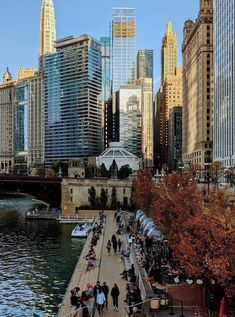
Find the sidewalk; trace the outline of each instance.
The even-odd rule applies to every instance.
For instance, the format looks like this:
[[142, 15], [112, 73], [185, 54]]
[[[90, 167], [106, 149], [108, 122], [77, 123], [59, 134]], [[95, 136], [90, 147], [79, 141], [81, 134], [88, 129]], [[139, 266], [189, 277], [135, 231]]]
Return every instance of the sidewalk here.
[[[108, 239], [112, 240], [111, 239], [112, 235], [115, 234], [118, 240], [119, 236], [123, 242], [123, 235], [116, 235], [116, 231], [117, 229], [115, 220], [113, 220], [113, 213], [107, 213], [106, 224], [103, 247], [102, 252], [101, 263], [99, 275], [99, 280], [101, 283], [106, 282], [109, 287], [109, 292], [110, 294], [114, 283], [117, 283], [120, 291], [119, 302], [119, 311], [117, 312], [113, 309], [112, 298], [109, 293], [108, 300], [108, 310], [104, 310], [102, 316], [107, 317], [125, 317], [127, 314], [124, 307], [126, 304], [124, 301], [126, 294], [126, 283], [128, 282], [121, 278], [120, 274], [124, 268], [124, 263], [120, 259], [120, 254], [115, 255], [112, 248], [111, 251], [111, 255], [108, 255], [106, 247]], [[95, 317], [99, 317], [98, 311], [95, 312]]]

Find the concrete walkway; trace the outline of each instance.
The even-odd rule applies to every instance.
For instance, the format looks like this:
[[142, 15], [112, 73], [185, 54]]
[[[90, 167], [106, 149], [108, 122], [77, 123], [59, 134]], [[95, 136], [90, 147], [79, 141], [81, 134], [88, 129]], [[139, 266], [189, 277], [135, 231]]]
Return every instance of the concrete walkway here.
[[[113, 213], [107, 213], [106, 226], [102, 253], [101, 262], [99, 276], [99, 280], [101, 283], [105, 282], [109, 287], [110, 293], [114, 283], [117, 283], [120, 291], [119, 302], [119, 310], [117, 313], [113, 308], [112, 299], [111, 295], [109, 294], [108, 299], [108, 310], [104, 310], [102, 316], [107, 317], [125, 317], [127, 314], [124, 307], [126, 304], [124, 301], [126, 294], [126, 283], [128, 282], [121, 278], [120, 274], [124, 268], [124, 264], [120, 258], [120, 254], [115, 255], [112, 248], [111, 251], [111, 255], [108, 255], [106, 247], [108, 239], [112, 240], [111, 239], [112, 235], [115, 234], [118, 240], [119, 236], [123, 242], [123, 236], [116, 235], [116, 229], [117, 231], [116, 223], [113, 219]], [[95, 317], [99, 317], [98, 311], [95, 312]]]

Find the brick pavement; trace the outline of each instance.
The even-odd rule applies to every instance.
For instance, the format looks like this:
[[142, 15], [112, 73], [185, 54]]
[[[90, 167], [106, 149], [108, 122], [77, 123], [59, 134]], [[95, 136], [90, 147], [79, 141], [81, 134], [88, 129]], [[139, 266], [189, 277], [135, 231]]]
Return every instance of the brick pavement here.
[[[120, 258], [120, 254], [115, 255], [112, 248], [111, 251], [111, 255], [108, 255], [106, 247], [108, 239], [112, 240], [111, 239], [113, 232], [115, 235], [117, 228], [116, 223], [113, 219], [113, 213], [107, 213], [106, 226], [102, 253], [100, 270], [99, 275], [99, 279], [101, 283], [106, 282], [109, 287], [110, 293], [114, 283], [117, 283], [120, 291], [119, 302], [119, 311], [117, 312], [113, 310], [112, 299], [110, 295], [108, 297], [108, 310], [104, 310], [102, 316], [107, 317], [125, 317], [127, 314], [124, 308], [125, 304], [124, 300], [126, 295], [126, 291], [125, 290], [127, 281], [121, 279], [120, 272], [122, 272], [124, 268], [124, 264]], [[123, 236], [116, 235], [116, 237], [121, 239], [123, 242]], [[98, 312], [96, 311], [95, 317], [99, 316]]]

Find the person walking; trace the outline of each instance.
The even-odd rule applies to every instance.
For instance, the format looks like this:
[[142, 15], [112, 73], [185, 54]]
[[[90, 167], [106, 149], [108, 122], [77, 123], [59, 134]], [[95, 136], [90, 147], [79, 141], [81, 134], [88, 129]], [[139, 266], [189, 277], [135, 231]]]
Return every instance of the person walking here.
[[107, 282], [103, 282], [102, 289], [103, 292], [105, 296], [105, 308], [108, 309], [108, 300], [109, 288], [106, 283]]
[[106, 248], [107, 248], [107, 251], [110, 256], [111, 246], [111, 242], [112, 241], [108, 240]]
[[117, 311], [118, 311], [118, 298], [120, 294], [120, 293], [119, 289], [116, 283], [115, 283], [111, 291], [111, 295], [113, 300], [113, 309]]
[[101, 287], [98, 291], [97, 289], [96, 304], [98, 311], [100, 316], [102, 311], [103, 313], [103, 311], [105, 300], [105, 296], [103, 291]]
[[118, 248], [119, 254], [121, 251], [122, 242], [120, 238], [118, 240]]
[[117, 254], [117, 239], [115, 235], [113, 234], [111, 239], [114, 251], [115, 254]]

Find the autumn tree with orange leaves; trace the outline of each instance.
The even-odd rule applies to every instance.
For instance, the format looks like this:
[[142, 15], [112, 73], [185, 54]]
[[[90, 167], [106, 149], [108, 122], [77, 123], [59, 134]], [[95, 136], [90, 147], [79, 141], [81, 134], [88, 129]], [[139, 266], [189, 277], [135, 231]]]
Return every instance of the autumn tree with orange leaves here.
[[154, 185], [152, 181], [152, 175], [150, 170], [145, 170], [139, 172], [135, 180], [134, 179], [133, 187], [132, 200], [137, 209], [141, 209], [147, 212], [149, 212], [150, 207], [153, 199]]
[[226, 289], [229, 295], [234, 296], [234, 287], [233, 280], [235, 277], [235, 236], [234, 229], [227, 224], [231, 222], [231, 215], [235, 210], [227, 210], [226, 200], [227, 202], [226, 194], [219, 192], [220, 193], [212, 192], [209, 201], [205, 209], [202, 194], [196, 183], [191, 180], [189, 176], [174, 173], [158, 183], [152, 190], [152, 203], [149, 209], [152, 217], [155, 221], [157, 226], [169, 240], [169, 243], [174, 252], [175, 257], [177, 257], [184, 266], [188, 275], [206, 278], [207, 277], [215, 277], [219, 283], [223, 285]]

